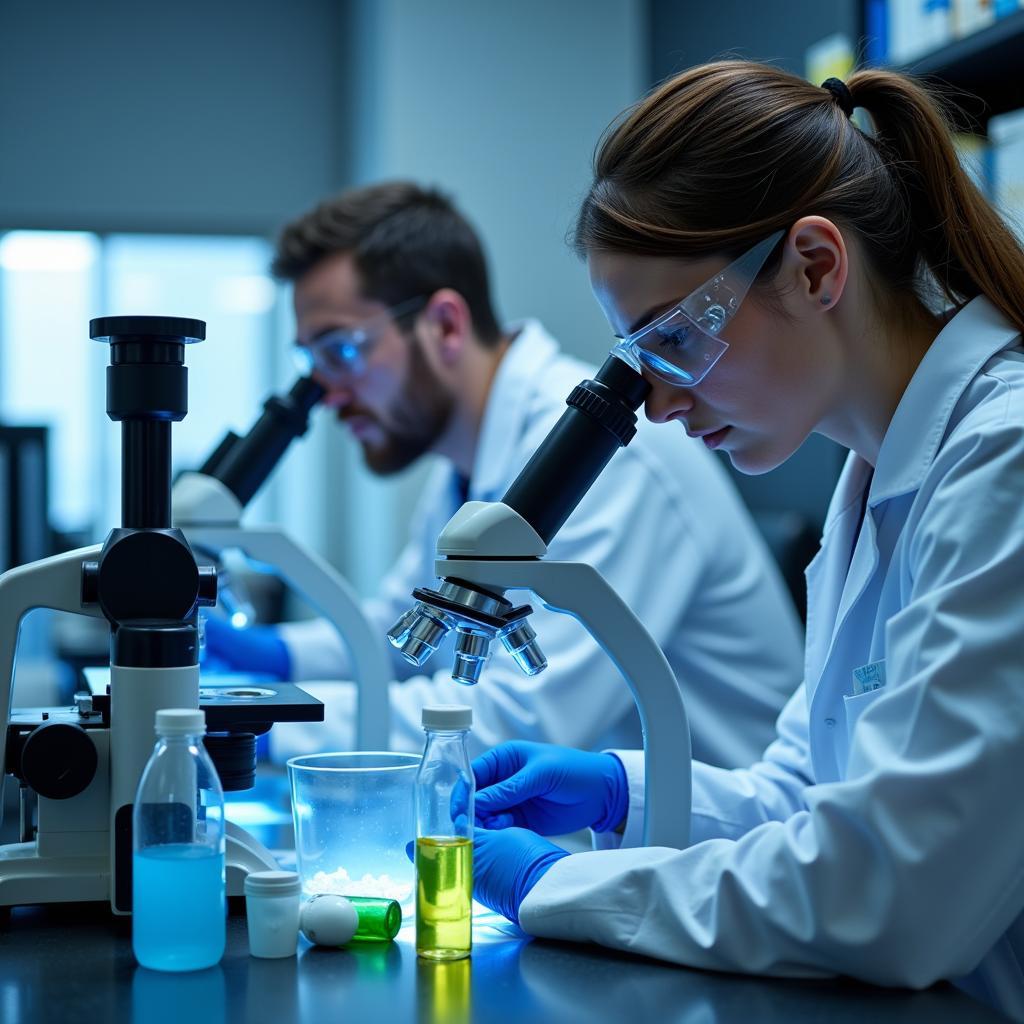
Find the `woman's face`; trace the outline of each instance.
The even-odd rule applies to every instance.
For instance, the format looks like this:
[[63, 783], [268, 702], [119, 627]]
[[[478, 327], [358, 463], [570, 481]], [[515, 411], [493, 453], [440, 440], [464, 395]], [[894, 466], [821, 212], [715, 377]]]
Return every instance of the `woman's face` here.
[[[726, 451], [736, 469], [749, 474], [764, 473], [785, 461], [829, 413], [840, 383], [839, 361], [828, 338], [821, 334], [822, 316], [806, 316], [804, 295], [791, 302], [782, 290], [778, 308], [769, 308], [753, 288], [720, 336], [729, 346], [705, 377], [690, 388], [669, 385], [646, 368], [641, 372], [653, 388], [646, 402], [646, 416], [655, 423], [678, 420], [691, 437], [700, 437], [708, 448]], [[594, 251], [588, 261], [591, 285], [616, 335], [625, 336], [666, 311], [723, 269], [729, 262], [726, 257], [685, 260]], [[785, 277], [788, 254], [784, 254], [780, 275]]]

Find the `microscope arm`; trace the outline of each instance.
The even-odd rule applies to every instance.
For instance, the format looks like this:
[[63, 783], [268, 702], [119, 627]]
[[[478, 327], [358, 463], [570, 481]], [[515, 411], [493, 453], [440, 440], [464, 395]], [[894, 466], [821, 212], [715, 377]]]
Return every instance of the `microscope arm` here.
[[597, 639], [624, 677], [636, 701], [644, 735], [645, 757], [645, 814], [643, 830], [644, 845], [683, 849], [689, 844], [691, 785], [691, 748], [688, 721], [680, 688], [662, 651], [631, 610], [595, 568], [582, 563], [554, 562], [538, 559], [500, 561], [439, 558], [436, 564], [437, 575], [454, 574], [477, 585], [498, 589], [527, 589], [533, 591], [548, 608], [572, 615]]
[[[0, 576], [0, 695], [0, 707], [4, 724], [10, 720], [13, 697], [13, 686], [17, 645], [21, 620], [32, 609], [42, 607], [103, 618], [99, 605], [82, 605], [82, 562], [99, 560], [102, 548], [99, 544], [63, 553], [26, 565], [13, 568]], [[6, 727], [0, 729], [0, 781], [3, 777], [6, 754]]]
[[252, 559], [272, 565], [282, 578], [322, 614], [336, 629], [352, 656], [357, 696], [356, 749], [386, 751], [389, 747], [390, 725], [389, 683], [392, 677], [391, 668], [376, 634], [364, 616], [358, 596], [347, 582], [329, 563], [301, 547], [278, 528], [246, 528], [238, 526], [182, 525], [195, 548], [211, 552], [237, 547]]

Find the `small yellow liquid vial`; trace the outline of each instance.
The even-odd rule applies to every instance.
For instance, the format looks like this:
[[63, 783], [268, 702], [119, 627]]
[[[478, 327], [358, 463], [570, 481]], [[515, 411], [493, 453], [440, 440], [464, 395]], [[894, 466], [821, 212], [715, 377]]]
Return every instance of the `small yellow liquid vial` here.
[[473, 844], [471, 839], [459, 837], [420, 837], [416, 841], [417, 901], [416, 914], [416, 947], [418, 956], [438, 960], [456, 960], [470, 956], [472, 940], [472, 864]]

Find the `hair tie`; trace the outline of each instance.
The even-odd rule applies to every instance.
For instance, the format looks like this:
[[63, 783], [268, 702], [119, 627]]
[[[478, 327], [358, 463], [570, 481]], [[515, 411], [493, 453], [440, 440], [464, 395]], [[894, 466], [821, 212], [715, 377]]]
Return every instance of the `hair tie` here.
[[849, 118], [852, 114], [855, 106], [852, 95], [847, 85], [837, 77], [827, 78], [820, 86], [829, 92], [844, 114]]

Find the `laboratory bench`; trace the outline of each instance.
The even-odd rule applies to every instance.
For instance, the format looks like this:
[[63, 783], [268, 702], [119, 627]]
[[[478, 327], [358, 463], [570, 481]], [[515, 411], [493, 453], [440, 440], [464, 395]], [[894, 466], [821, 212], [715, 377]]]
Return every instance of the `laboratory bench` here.
[[[412, 922], [406, 922], [395, 942], [330, 949], [314, 947], [301, 937], [297, 957], [265, 961], [249, 956], [245, 917], [237, 911], [228, 918], [226, 954], [219, 965], [203, 972], [167, 974], [138, 967], [132, 954], [129, 919], [112, 917], [106, 904], [20, 907], [0, 913], [0, 1024], [258, 1024], [405, 1024], [628, 1022], [632, 1024], [740, 1024], [810, 1021], [891, 1024], [1001, 1021], [1006, 1019], [945, 983], [923, 992], [882, 989], [845, 980], [781, 981], [696, 971], [590, 946], [531, 939], [499, 916], [481, 911], [475, 918], [472, 958], [452, 963], [431, 963], [416, 958]], [[227, 813], [289, 863], [292, 834], [286, 784], [282, 774], [262, 767], [254, 790], [229, 797]], [[16, 815], [9, 814], [1, 833], [9, 829]]]
[[452, 963], [429, 963], [416, 958], [411, 929], [403, 929], [397, 942], [337, 950], [321, 949], [301, 940], [298, 957], [263, 961], [249, 956], [244, 916], [229, 917], [226, 954], [218, 966], [198, 973], [166, 974], [135, 965], [127, 922], [113, 919], [103, 906], [83, 905], [76, 907], [16, 908], [0, 929], [0, 1020], [5, 1024], [116, 1024], [123, 1021], [135, 1024], [340, 1024], [410, 1022], [417, 1024], [600, 1022], [716, 1024], [815, 1021], [890, 1024], [1000, 1021], [1006, 1019], [945, 984], [923, 992], [889, 991], [842, 980], [772, 981], [689, 970], [591, 947], [529, 939], [477, 922], [472, 958]]

